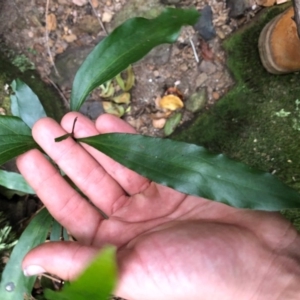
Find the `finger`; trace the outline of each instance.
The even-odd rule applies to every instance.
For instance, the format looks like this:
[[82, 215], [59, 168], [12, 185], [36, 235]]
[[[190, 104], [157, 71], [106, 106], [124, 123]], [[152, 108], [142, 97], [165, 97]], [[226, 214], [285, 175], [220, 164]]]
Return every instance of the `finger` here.
[[[120, 185], [130, 196], [144, 191], [149, 184], [149, 180], [142, 176], [118, 163], [106, 155], [83, 143], [83, 146], [102, 166]], [[94, 127], [94, 135], [101, 133], [119, 132], [130, 133], [135, 133], [135, 130], [128, 124], [122, 120], [112, 115], [104, 114], [99, 117], [96, 122], [96, 129], [90, 120], [90, 124], [80, 117], [77, 122], [75, 128], [75, 136], [79, 138], [88, 136], [88, 130], [91, 134], [91, 127]], [[79, 115], [76, 113], [70, 113], [65, 116], [62, 121], [62, 125], [66, 131], [71, 132], [71, 130], [74, 118]]]
[[[136, 194], [142, 192], [149, 186], [150, 182], [148, 179], [142, 176], [120, 164], [103, 154], [102, 155], [107, 158], [104, 161], [103, 167], [110, 173], [112, 177], [116, 179], [125, 190], [131, 195]], [[129, 124], [117, 117], [109, 114], [104, 114], [99, 117], [96, 122], [96, 126], [97, 130], [101, 133], [110, 133], [114, 132], [125, 133], [137, 133]]]
[[112, 215], [112, 208], [115, 202], [122, 198], [126, 197], [124, 191], [118, 184], [84, 148], [72, 139], [69, 138], [60, 142], [55, 142], [55, 138], [65, 134], [66, 132], [53, 120], [48, 117], [37, 122], [33, 129], [33, 134], [34, 138], [43, 149], [53, 160], [68, 176], [83, 193], [98, 207], [108, 215]]
[[[48, 209], [53, 217], [66, 228], [67, 228], [76, 239], [84, 244], [90, 244], [97, 230], [97, 228], [102, 219], [98, 212], [69, 185], [62, 177], [58, 171], [45, 157], [39, 150], [31, 150], [17, 158], [17, 165], [21, 173], [36, 192], [38, 196]], [[86, 216], [90, 216], [87, 220]]]
[[41, 245], [35, 248], [28, 253], [23, 260], [22, 265], [23, 272], [27, 276], [31, 276], [43, 273], [48, 273], [53, 274], [65, 280], [74, 280], [86, 267], [93, 259], [99, 250], [95, 248], [82, 245], [76, 242], [50, 242]]

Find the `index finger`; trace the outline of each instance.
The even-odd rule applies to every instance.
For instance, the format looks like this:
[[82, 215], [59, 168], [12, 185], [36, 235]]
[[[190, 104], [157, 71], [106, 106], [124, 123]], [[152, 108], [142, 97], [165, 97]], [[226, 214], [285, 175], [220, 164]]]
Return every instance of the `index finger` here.
[[[97, 119], [96, 124], [84, 117], [80, 113], [72, 112], [66, 115], [61, 122], [66, 131], [71, 132], [74, 119], [78, 117], [74, 132], [75, 137], [78, 138], [96, 135], [100, 133], [109, 133], [113, 132], [126, 133], [135, 133], [135, 130], [128, 124], [124, 121], [112, 115], [106, 114], [102, 115]], [[149, 180], [115, 161], [106, 155], [92, 147], [85, 144], [81, 144], [101, 165], [106, 171], [130, 196], [144, 191], [149, 185]]]

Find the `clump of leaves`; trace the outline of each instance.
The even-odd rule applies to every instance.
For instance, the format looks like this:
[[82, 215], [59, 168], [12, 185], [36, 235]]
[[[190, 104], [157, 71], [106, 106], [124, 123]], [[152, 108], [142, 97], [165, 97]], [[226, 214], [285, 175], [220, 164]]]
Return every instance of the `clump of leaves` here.
[[[129, 134], [112, 133], [79, 139], [77, 141], [89, 144], [131, 169], [156, 182], [173, 188], [185, 193], [201, 196], [237, 207], [267, 210], [276, 210], [300, 207], [300, 195], [294, 190], [285, 185], [272, 175], [251, 168], [245, 165], [231, 160], [222, 155], [212, 154], [202, 147], [191, 144], [169, 140]], [[116, 29], [106, 38], [99, 43], [86, 59], [75, 76], [71, 96], [71, 110], [79, 110], [89, 93], [95, 88], [104, 84], [116, 76], [131, 64], [139, 60], [154, 47], [163, 43], [173, 43], [177, 38], [182, 25], [193, 25], [199, 18], [198, 12], [194, 10], [169, 9], [153, 20], [141, 18], [130, 19]], [[11, 98], [16, 107], [12, 109], [15, 116], [0, 116], [0, 164], [32, 148], [38, 148], [31, 135], [31, 127], [40, 117], [44, 116], [44, 111], [32, 93], [31, 89], [17, 79], [13, 85], [15, 95]], [[60, 230], [59, 225], [54, 223], [45, 208], [35, 218], [24, 232], [13, 252], [11, 259], [4, 272], [0, 286], [0, 299], [7, 299], [21, 300], [22, 295], [30, 293], [34, 280], [30, 278], [25, 278], [20, 271], [21, 260], [28, 250], [45, 240], [50, 227], [56, 228], [56, 232]], [[63, 294], [57, 294], [55, 299], [105, 299], [94, 295], [94, 290], [85, 290], [85, 280], [92, 280], [91, 275], [84, 275], [66, 289], [72, 297], [79, 286], [83, 287], [82, 298], [65, 298]], [[97, 270], [98, 277], [103, 275], [103, 270], [99, 270], [96, 259], [95, 265], [91, 265], [88, 270]], [[109, 274], [111, 281], [110, 289], [112, 290], [116, 279], [115, 272]], [[31, 106], [26, 105], [25, 99], [35, 99], [36, 104]], [[55, 140], [62, 143], [69, 134]], [[49, 291], [48, 296], [52, 297], [53, 293]], [[152, 168], [159, 164], [159, 169]], [[107, 289], [103, 294], [106, 298]], [[91, 289], [96, 287], [91, 283]]]
[[[175, 42], [183, 25], [192, 25], [199, 19], [199, 13], [193, 9], [185, 10], [168, 8], [157, 18], [150, 20], [143, 18], [134, 18], [127, 21], [116, 29], [107, 37], [99, 43], [86, 59], [76, 74], [73, 85], [70, 104], [71, 110], [79, 110], [89, 93], [95, 88], [104, 85], [107, 94], [110, 90], [109, 81], [115, 77], [120, 87], [126, 92], [133, 86], [134, 78], [129, 68], [127, 79], [123, 79], [119, 74], [144, 56], [154, 47], [163, 43], [171, 43]], [[31, 128], [37, 120], [47, 115], [37, 96], [27, 85], [17, 79], [11, 85], [14, 93], [11, 97], [11, 109], [13, 116], [0, 116], [0, 165], [17, 156], [33, 148], [39, 148], [33, 139], [31, 133]], [[47, 210], [43, 209], [34, 218], [23, 233], [14, 249], [2, 275], [0, 286], [0, 299], [13, 300], [23, 300], [24, 295], [29, 299], [36, 276], [28, 278], [24, 276], [21, 270], [21, 263], [24, 256], [30, 249], [45, 241], [50, 229], [50, 240], [58, 240], [63, 231], [64, 239], [68, 238], [66, 232], [49, 214]], [[110, 248], [102, 253], [80, 278], [66, 287], [65, 291], [57, 294], [49, 291], [45, 294], [49, 299], [107, 299], [108, 295], [112, 293], [116, 280], [116, 272], [114, 251]], [[20, 175], [15, 173], [3, 173], [4, 177], [0, 184], [12, 190], [22, 189], [24, 191], [33, 192]], [[101, 282], [108, 282], [99, 288], [97, 279], [97, 286], [94, 280], [101, 276], [106, 279]], [[114, 102], [125, 103], [129, 100], [113, 97]]]

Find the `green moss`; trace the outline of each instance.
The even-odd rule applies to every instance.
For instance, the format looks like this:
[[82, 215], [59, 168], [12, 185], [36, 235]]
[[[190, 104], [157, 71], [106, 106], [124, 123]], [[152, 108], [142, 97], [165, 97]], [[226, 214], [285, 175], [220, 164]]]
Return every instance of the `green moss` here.
[[[300, 132], [293, 128], [293, 116], [297, 118], [295, 100], [300, 98], [300, 77], [299, 73], [283, 75], [273, 75], [268, 73], [261, 64], [258, 51], [258, 40], [260, 32], [267, 22], [282, 11], [282, 5], [268, 10], [249, 26], [236, 33], [223, 44], [228, 56], [228, 66], [236, 81], [235, 87], [227, 94], [208, 112], [200, 113], [194, 122], [172, 136], [173, 139], [180, 140], [204, 146], [214, 152], [221, 152], [234, 159], [266, 171], [272, 172], [288, 185], [300, 191]], [[283, 118], [273, 115], [282, 109], [291, 112], [290, 116]]]

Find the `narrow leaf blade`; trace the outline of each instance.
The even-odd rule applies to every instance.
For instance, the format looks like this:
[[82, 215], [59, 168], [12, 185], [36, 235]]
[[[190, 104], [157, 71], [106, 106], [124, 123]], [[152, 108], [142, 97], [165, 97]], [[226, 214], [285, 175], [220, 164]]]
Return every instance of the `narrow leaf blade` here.
[[187, 194], [195, 195], [218, 201], [235, 207], [274, 211], [286, 208], [295, 208], [300, 207], [300, 194], [284, 184], [271, 174], [253, 169], [243, 164], [229, 159], [222, 154], [218, 155], [210, 153], [204, 148], [196, 145], [170, 140], [137, 135], [113, 133], [78, 139], [78, 141], [83, 142], [92, 146], [127, 167], [156, 182], [170, 187]]
[[14, 248], [7, 264], [2, 274], [0, 285], [0, 299], [11, 300], [23, 300], [25, 295], [30, 295], [35, 281], [36, 276], [28, 277], [24, 276], [21, 266], [22, 261], [26, 253], [31, 249], [44, 242], [46, 238], [53, 219], [45, 208], [38, 213], [30, 223], [21, 236], [17, 244]]
[[0, 170], [0, 185], [5, 187], [8, 189], [21, 192], [28, 194], [35, 194], [35, 193], [31, 187], [27, 183], [22, 175], [14, 172], [9, 172], [2, 170]]
[[79, 110], [84, 101], [87, 96], [93, 89], [111, 79], [124, 70], [131, 64], [139, 60], [149, 52], [153, 48], [158, 45], [165, 43], [171, 43], [175, 42], [179, 34], [180, 28], [184, 25], [192, 25], [198, 21], [199, 13], [194, 9], [179, 9], [167, 8], [161, 15], [154, 19], [149, 20], [144, 18], [134, 18], [130, 19], [115, 29], [110, 35], [100, 42], [88, 56], [77, 72], [73, 84], [71, 98], [71, 110]]
[[19, 155], [24, 153], [29, 150], [36, 148], [39, 148], [33, 139], [31, 135], [31, 130], [20, 118], [8, 116], [0, 116], [0, 165]]
[[61, 292], [55, 292], [51, 290], [46, 290], [45, 295], [48, 300], [83, 300], [90, 299], [105, 300], [109, 299], [111, 295], [116, 284], [117, 276], [117, 270], [115, 254], [116, 250], [114, 246], [106, 246], [87, 268], [76, 280], [65, 286]]
[[32, 91], [30, 87], [20, 80], [18, 78], [12, 82], [11, 86], [16, 95], [11, 96], [11, 102], [12, 102], [11, 106], [12, 114], [19, 117], [32, 129], [33, 124], [41, 118], [46, 117], [46, 113], [39, 99], [36, 94]]
[[7, 116], [2, 116], [1, 114], [0, 119], [0, 135], [12, 135], [10, 136], [19, 135], [24, 135], [31, 136], [31, 130], [21, 119], [17, 117]]

